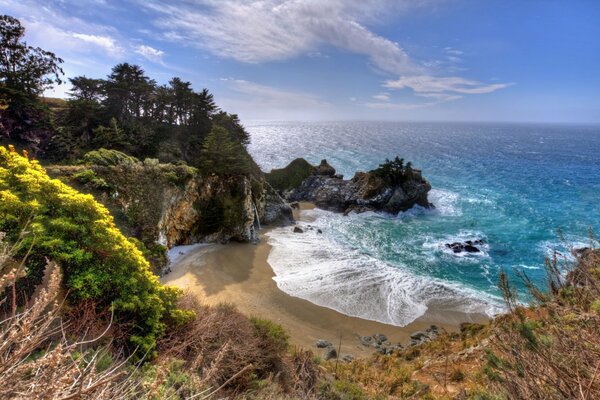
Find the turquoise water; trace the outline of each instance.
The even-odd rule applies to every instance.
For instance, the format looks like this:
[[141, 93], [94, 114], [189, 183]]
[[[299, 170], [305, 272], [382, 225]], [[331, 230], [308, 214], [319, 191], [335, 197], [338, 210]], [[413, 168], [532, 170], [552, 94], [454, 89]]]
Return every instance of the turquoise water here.
[[[283, 166], [298, 156], [315, 163], [324, 158], [349, 179], [355, 171], [372, 169], [385, 159], [399, 155], [421, 169], [434, 188], [429, 196], [436, 210], [413, 209], [395, 216], [370, 213], [347, 217], [320, 211], [314, 211], [315, 225], [324, 228], [324, 237], [290, 235], [288, 229], [277, 230], [269, 239], [275, 246], [270, 262], [275, 272], [278, 285], [287, 292], [348, 314], [400, 325], [410, 322], [438, 303], [451, 304], [450, 311], [497, 312], [501, 307], [496, 286], [500, 269], [505, 269], [514, 279], [514, 270], [521, 270], [542, 287], [545, 283], [544, 258], [556, 250], [568, 256], [568, 246], [589, 246], [588, 229], [600, 232], [600, 126], [505, 124], [335, 122], [329, 123], [255, 122], [246, 125], [252, 136], [251, 153], [264, 170]], [[445, 250], [444, 242], [484, 238], [487, 243], [482, 254], [459, 256]]]

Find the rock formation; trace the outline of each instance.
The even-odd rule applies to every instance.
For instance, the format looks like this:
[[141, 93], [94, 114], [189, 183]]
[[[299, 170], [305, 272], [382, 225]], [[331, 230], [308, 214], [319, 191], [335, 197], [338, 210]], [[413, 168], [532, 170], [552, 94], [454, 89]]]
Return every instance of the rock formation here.
[[315, 169], [313, 174], [304, 179], [300, 185], [287, 194], [288, 201], [307, 201], [315, 203], [317, 207], [328, 210], [347, 213], [353, 211], [357, 212], [372, 211], [383, 211], [395, 214], [401, 211], [405, 211], [416, 205], [428, 208], [433, 206], [428, 201], [427, 195], [432, 186], [423, 178], [420, 171], [412, 168], [406, 171], [404, 179], [392, 183], [386, 176], [377, 175], [374, 171], [366, 172], [357, 172], [351, 180], [345, 180], [335, 173], [335, 169], [324, 160]]

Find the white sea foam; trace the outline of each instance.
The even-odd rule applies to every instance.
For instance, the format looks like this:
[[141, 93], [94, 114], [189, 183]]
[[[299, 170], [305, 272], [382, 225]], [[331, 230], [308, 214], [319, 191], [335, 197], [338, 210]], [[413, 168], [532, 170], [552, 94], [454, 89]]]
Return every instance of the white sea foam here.
[[451, 191], [439, 189], [432, 189], [428, 195], [429, 201], [435, 206], [435, 210], [444, 216], [461, 216], [462, 212], [457, 204], [459, 199], [459, 194]]
[[[290, 227], [275, 229], [268, 234], [269, 244], [273, 246], [268, 261], [276, 275], [274, 279], [281, 290], [289, 294], [335, 310], [348, 315], [400, 326], [404, 326], [425, 314], [430, 306], [439, 312], [458, 312], [494, 315], [502, 310], [499, 302], [490, 296], [458, 285], [429, 277], [419, 276], [398, 265], [391, 265], [338, 242], [328, 228], [333, 218], [345, 218], [337, 215], [324, 215], [322, 211], [314, 212], [310, 215], [317, 218], [314, 222], [298, 224], [305, 230], [302, 234], [294, 233]], [[323, 234], [316, 233], [318, 228], [323, 229]]]

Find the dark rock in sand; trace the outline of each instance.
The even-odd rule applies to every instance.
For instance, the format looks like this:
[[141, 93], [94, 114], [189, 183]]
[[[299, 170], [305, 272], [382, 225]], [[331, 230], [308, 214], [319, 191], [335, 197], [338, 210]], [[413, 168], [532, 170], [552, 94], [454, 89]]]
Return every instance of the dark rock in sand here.
[[333, 359], [337, 357], [337, 352], [335, 348], [331, 347], [327, 347], [325, 350], [325, 352], [323, 354], [324, 359], [327, 360]]
[[347, 354], [349, 355], [344, 355], [342, 358], [343, 361], [346, 362], [352, 362], [354, 359], [354, 357], [355, 356]]
[[316, 347], [321, 348], [333, 347], [332, 343], [324, 339], [318, 339], [316, 343]]
[[377, 343], [382, 344], [388, 340], [386, 336], [382, 334], [376, 334], [373, 336]]
[[370, 346], [373, 342], [373, 338], [370, 336], [364, 336], [360, 338], [361, 343], [365, 346]]
[[293, 230], [294, 233], [302, 233], [304, 232], [303, 229], [297, 226], [295, 226]]

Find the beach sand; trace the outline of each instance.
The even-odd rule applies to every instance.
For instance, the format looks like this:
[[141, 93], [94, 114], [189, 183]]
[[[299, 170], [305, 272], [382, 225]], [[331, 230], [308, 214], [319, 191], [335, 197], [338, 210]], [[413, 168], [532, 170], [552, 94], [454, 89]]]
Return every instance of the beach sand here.
[[[454, 315], [437, 315], [433, 309], [416, 321], [404, 327], [399, 327], [348, 316], [333, 310], [287, 294], [279, 290], [273, 278], [274, 274], [267, 260], [271, 248], [262, 230], [262, 241], [257, 245], [245, 243], [231, 243], [224, 245], [215, 244], [198, 247], [181, 256], [172, 266], [172, 272], [161, 279], [163, 283], [181, 288], [195, 294], [207, 304], [232, 303], [245, 315], [266, 318], [282, 325], [290, 335], [290, 341], [294, 345], [315, 350], [315, 342], [319, 339], [329, 340], [337, 348], [341, 337], [341, 355], [350, 354], [354, 356], [362, 356], [372, 353], [373, 349], [361, 345], [358, 337], [380, 333], [385, 334], [392, 343], [408, 344], [411, 333], [420, 330], [424, 330], [432, 324], [450, 331], [457, 330], [460, 322], [486, 322], [485, 316], [460, 314]], [[301, 210], [308, 209], [313, 206], [303, 202]], [[296, 211], [296, 219], [303, 218], [300, 211]]]

